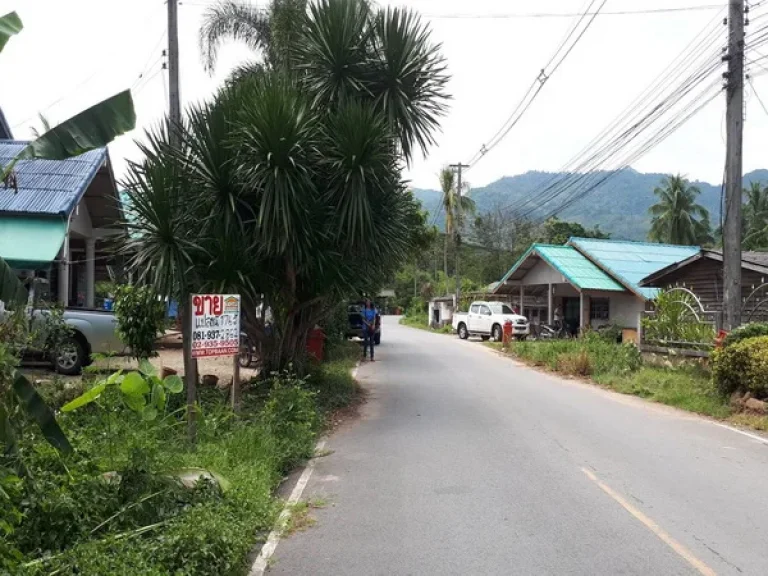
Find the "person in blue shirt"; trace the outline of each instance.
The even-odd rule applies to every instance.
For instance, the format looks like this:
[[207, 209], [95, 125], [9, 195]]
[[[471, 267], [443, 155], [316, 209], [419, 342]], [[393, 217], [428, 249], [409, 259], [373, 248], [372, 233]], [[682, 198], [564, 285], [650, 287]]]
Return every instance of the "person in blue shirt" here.
[[370, 361], [374, 361], [374, 346], [377, 312], [370, 300], [365, 300], [365, 305], [361, 313], [363, 324], [363, 361], [366, 357], [367, 348], [370, 347]]

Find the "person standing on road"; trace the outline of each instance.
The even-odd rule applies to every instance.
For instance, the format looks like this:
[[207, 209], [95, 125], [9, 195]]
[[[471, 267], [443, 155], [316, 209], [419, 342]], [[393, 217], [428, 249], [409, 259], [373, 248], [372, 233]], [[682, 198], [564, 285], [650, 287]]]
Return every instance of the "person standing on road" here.
[[370, 300], [365, 300], [365, 305], [361, 313], [363, 324], [363, 360], [366, 359], [367, 348], [370, 347], [370, 361], [374, 361], [375, 334], [376, 324], [376, 310]]

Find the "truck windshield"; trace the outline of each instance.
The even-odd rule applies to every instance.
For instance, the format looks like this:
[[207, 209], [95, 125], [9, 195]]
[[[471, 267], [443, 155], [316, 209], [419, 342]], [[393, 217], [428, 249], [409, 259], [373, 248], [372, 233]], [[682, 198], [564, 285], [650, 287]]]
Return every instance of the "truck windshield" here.
[[494, 314], [514, 314], [513, 310], [509, 306], [505, 304], [497, 303], [490, 303], [489, 306]]

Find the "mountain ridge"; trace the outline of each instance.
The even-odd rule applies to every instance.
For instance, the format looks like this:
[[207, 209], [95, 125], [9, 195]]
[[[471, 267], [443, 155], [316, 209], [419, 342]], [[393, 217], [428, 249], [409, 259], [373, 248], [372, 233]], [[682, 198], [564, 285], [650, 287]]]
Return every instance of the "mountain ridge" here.
[[[588, 228], [599, 225], [602, 230], [611, 234], [613, 238], [627, 240], [646, 240], [650, 222], [648, 210], [655, 202], [653, 191], [668, 174], [658, 173], [641, 173], [629, 167], [612, 176], [581, 199], [557, 214], [560, 219], [577, 222]], [[505, 176], [485, 186], [472, 189], [469, 194], [476, 204], [478, 214], [500, 209], [513, 215], [516, 207], [527, 201], [531, 193], [541, 192], [551, 180], [565, 176], [563, 172], [528, 171], [514, 176]], [[691, 184], [700, 188], [699, 203], [708, 209], [713, 229], [719, 225], [720, 215], [721, 184], [711, 184], [703, 181], [691, 180]], [[440, 207], [442, 192], [432, 189], [413, 188], [414, 193], [430, 216], [428, 220], [442, 228], [443, 220]], [[538, 219], [553, 209], [573, 192], [584, 189], [576, 187], [561, 198], [534, 210], [535, 202], [525, 203], [522, 213], [531, 211], [529, 218]], [[759, 169], [743, 174], [744, 188], [757, 181], [768, 185], [768, 169]], [[597, 177], [608, 176], [609, 172], [594, 172]]]

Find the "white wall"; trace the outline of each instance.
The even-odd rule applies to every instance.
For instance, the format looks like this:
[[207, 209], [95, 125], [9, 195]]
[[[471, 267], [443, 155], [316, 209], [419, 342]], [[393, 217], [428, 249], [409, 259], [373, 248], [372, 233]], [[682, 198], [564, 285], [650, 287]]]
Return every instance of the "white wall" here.
[[[644, 309], [644, 300], [631, 293], [589, 292], [590, 298], [609, 298], [609, 319], [607, 322], [603, 320], [591, 320], [591, 326], [596, 327], [609, 323], [617, 325], [624, 328], [637, 328], [638, 316]], [[588, 314], [590, 308], [585, 305]]]
[[543, 260], [541, 260], [522, 278], [522, 283], [525, 285], [545, 285], [550, 283], [555, 284], [566, 283], [565, 277]]

